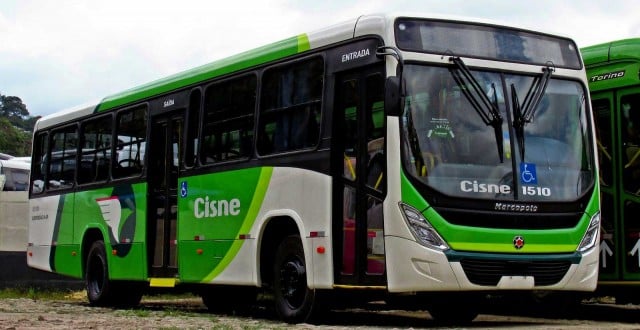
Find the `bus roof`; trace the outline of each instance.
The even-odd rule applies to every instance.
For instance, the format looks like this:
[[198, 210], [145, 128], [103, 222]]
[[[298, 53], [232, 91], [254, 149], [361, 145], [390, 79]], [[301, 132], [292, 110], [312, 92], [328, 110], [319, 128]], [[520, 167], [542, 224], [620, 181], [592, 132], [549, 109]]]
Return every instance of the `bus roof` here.
[[[426, 15], [390, 13], [366, 15], [321, 29], [311, 33], [302, 34], [219, 60], [163, 78], [108, 96], [100, 101], [78, 106], [41, 118], [35, 126], [34, 131], [94, 113], [111, 109], [142, 101], [157, 95], [168, 93], [211, 79], [242, 70], [247, 69], [323, 46], [365, 35], [377, 34], [386, 37], [392, 37], [392, 28], [394, 20], [399, 17], [408, 17], [469, 22], [505, 27], [534, 32], [534, 30], [511, 26], [496, 22], [465, 17], [455, 17], [443, 15]], [[542, 32], [546, 34], [564, 37], [560, 35]]]
[[640, 79], [640, 38], [634, 38], [630, 39], [618, 40], [582, 48], [581, 51], [587, 72], [588, 79], [591, 92], [636, 85]]
[[632, 61], [640, 61], [640, 38], [632, 38], [628, 39], [618, 40], [586, 47], [581, 49], [581, 50], [586, 67], [602, 64], [606, 64], [611, 62], [631, 60]]
[[26, 170], [30, 170], [31, 165], [30, 161], [30, 157], [28, 161], [25, 158], [21, 157], [18, 159], [0, 160], [0, 173], [2, 172], [1, 169], [6, 167], [7, 168]]

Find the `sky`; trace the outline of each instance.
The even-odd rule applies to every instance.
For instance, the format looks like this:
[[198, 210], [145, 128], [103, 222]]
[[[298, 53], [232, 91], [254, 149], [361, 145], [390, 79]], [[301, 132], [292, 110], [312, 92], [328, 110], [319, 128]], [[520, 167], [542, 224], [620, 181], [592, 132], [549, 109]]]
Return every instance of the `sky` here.
[[111, 94], [257, 47], [367, 14], [385, 12], [440, 14], [484, 19], [569, 36], [581, 47], [624, 38], [640, 37], [640, 4], [635, 0], [426, 0], [387, 1], [379, 0], [264, 0], [260, 1], [162, 0], [0, 0], [0, 94], [20, 97], [32, 116], [41, 116], [82, 104], [94, 103]]

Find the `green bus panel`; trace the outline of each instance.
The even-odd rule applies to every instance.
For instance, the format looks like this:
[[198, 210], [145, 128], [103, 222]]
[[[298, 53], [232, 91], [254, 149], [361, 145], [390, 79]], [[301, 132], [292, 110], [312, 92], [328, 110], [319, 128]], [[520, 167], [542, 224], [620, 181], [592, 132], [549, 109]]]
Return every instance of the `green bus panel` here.
[[132, 280], [138, 280], [143, 281], [147, 279], [147, 270], [145, 266], [146, 264], [146, 245], [143, 243], [133, 243], [129, 245], [127, 255], [122, 257], [120, 256], [111, 254], [108, 263], [109, 271], [111, 279]]
[[74, 277], [82, 277], [82, 265], [79, 247], [74, 240], [74, 215], [75, 199], [73, 194], [68, 194], [61, 197], [55, 225], [52, 246], [53, 261], [52, 265], [55, 271], [62, 274]]
[[233, 244], [235, 240], [207, 240], [205, 241], [185, 241], [180, 243], [180, 247], [178, 253], [179, 262], [181, 266], [180, 279], [185, 282], [202, 282], [220, 263]]
[[269, 168], [252, 168], [234, 171], [208, 174], [179, 179], [179, 194], [178, 201], [179, 216], [178, 225], [178, 239], [179, 273], [183, 281], [208, 282], [223, 270], [238, 252], [244, 242], [240, 236], [248, 234], [252, 227], [265, 195], [273, 169]]
[[81, 255], [79, 252], [79, 245], [62, 244], [54, 247], [51, 252], [55, 254], [55, 268], [56, 272], [65, 275], [77, 278], [82, 278], [82, 264]]

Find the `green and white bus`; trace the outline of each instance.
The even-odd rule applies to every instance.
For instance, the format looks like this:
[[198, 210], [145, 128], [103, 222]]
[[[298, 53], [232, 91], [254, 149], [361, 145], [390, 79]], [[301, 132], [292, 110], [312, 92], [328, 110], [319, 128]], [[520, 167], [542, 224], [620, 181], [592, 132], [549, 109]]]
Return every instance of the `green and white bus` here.
[[255, 301], [256, 296], [270, 298], [279, 317], [288, 322], [303, 322], [328, 303], [371, 300], [409, 301], [440, 319], [474, 319], [474, 302], [479, 293], [541, 290], [592, 291], [596, 287], [599, 256], [599, 189], [595, 141], [585, 72], [578, 48], [569, 38], [486, 22], [386, 14], [366, 16], [259, 48], [104, 98], [101, 102], [44, 117], [35, 126], [30, 193], [30, 227], [27, 257], [29, 266], [86, 280], [89, 301], [95, 305], [137, 305], [145, 288], [182, 286], [194, 289], [212, 311], [239, 307]]
[[588, 76], [596, 125], [600, 167], [600, 179], [602, 198], [602, 232], [599, 289], [615, 296], [618, 303], [636, 302], [640, 304], [640, 297], [630, 288], [640, 285], [640, 224], [638, 220], [640, 209], [640, 39], [625, 39], [582, 48], [582, 52]]

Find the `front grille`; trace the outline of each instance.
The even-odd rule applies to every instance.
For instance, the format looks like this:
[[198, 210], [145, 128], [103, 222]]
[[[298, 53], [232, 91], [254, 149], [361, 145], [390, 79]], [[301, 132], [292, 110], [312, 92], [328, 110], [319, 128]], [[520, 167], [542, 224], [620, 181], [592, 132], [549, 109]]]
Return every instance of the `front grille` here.
[[583, 214], [579, 212], [563, 213], [519, 213], [507, 212], [503, 213], [497, 212], [490, 212], [477, 210], [446, 208], [434, 208], [447, 222], [458, 225], [489, 228], [512, 229], [547, 229], [574, 228], [582, 218]]
[[525, 261], [519, 260], [515, 261], [511, 260], [492, 260], [465, 258], [460, 261], [463, 269], [470, 282], [477, 285], [492, 286], [496, 286], [502, 276], [534, 276], [535, 286], [541, 286], [552, 285], [559, 282], [565, 275], [571, 265], [571, 261]]

